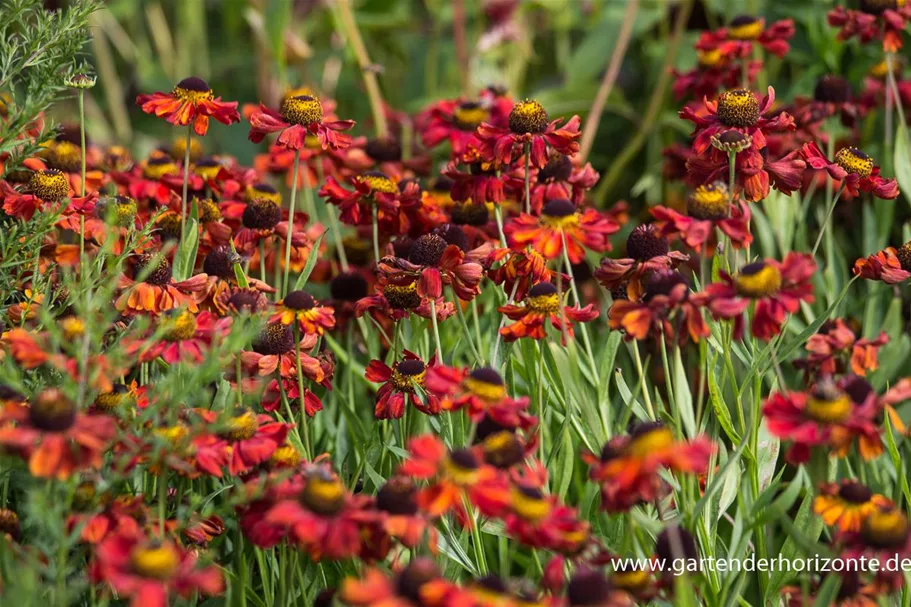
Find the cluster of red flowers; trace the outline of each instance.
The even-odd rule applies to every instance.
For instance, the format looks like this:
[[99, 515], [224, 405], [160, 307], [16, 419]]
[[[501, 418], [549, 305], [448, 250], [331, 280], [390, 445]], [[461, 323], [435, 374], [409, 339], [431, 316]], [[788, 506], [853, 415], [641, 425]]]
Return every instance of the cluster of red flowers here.
[[[589, 194], [600, 178], [580, 149], [580, 118], [553, 119], [538, 100], [515, 100], [498, 88], [434, 103], [412, 118], [385, 109], [392, 130], [373, 139], [349, 135], [356, 123], [337, 117], [336, 103], [309, 89], [290, 90], [276, 107], [222, 101], [201, 78], [185, 78], [171, 92], [138, 96], [141, 109], [187, 130], [176, 141], [136, 161], [121, 147], [76, 144], [70, 127], [0, 181], [3, 221], [54, 220], [3, 312], [0, 361], [17, 381], [0, 386], [0, 450], [38, 479], [73, 480], [66, 528], [85, 545], [90, 582], [139, 606], [222, 593], [227, 581], [210, 557], [228, 544], [241, 561], [244, 541], [260, 549], [295, 547], [315, 563], [356, 559], [370, 565], [318, 600], [388, 607], [501, 605], [618, 606], [673, 597], [674, 583], [658, 570], [600, 570], [611, 559], [588, 519], [554, 490], [547, 466], [545, 402], [511, 394], [538, 381], [527, 353], [537, 353], [540, 365], [581, 334], [584, 372], [601, 381], [588, 330], [606, 310], [606, 327], [645, 345], [679, 351], [705, 339], [742, 353], [765, 340], [772, 359], [789, 320], [815, 301], [816, 256], [781, 247], [781, 257], [754, 257], [751, 224], [769, 193], [831, 191], [829, 214], [839, 197], [895, 199], [900, 190], [858, 146], [854, 130], [841, 147], [826, 128], [836, 116], [849, 128], [884, 100], [883, 85], [855, 98], [846, 79], [822, 77], [812, 97], [779, 107], [772, 86], [761, 97], [752, 90], [765, 53], [785, 56], [795, 24], [739, 16], [723, 28], [702, 34], [696, 44], [699, 67], [677, 77], [677, 96], [703, 97], [679, 111], [695, 128], [688, 145], [671, 149], [677, 175], [691, 190], [683, 203], [651, 206], [648, 220], [630, 228], [627, 203], [597, 209]], [[805, 465], [819, 453], [872, 459], [883, 453], [886, 426], [907, 433], [895, 407], [911, 398], [911, 379], [880, 390], [868, 381], [888, 336], [865, 336], [848, 320], [827, 321], [806, 343], [805, 390], [781, 385], [756, 409], [769, 433], [788, 444], [787, 462]], [[619, 436], [605, 424], [601, 452], [584, 454], [592, 495], [610, 515], [664, 504], [681, 496], [675, 483], [687, 475], [704, 480], [716, 463], [719, 445], [675, 416], [681, 381], [663, 377], [668, 397], [656, 414], [636, 343], [632, 344], [648, 412]], [[897, 505], [854, 481], [822, 484], [814, 509], [832, 527], [839, 555], [911, 553], [911, 527]], [[548, 554], [540, 588], [488, 575], [462, 585], [447, 580], [425, 554], [463, 549], [451, 531], [455, 521], [483, 556], [482, 529], [493, 528], [533, 556]], [[834, 10], [828, 17], [843, 38], [882, 39], [886, 52], [900, 48], [908, 7], [869, 0], [862, 11]], [[267, 143], [250, 168], [231, 157], [203, 153], [210, 118], [229, 126], [244, 116], [252, 144]], [[911, 242], [856, 261], [854, 273], [894, 285], [911, 279]], [[696, 558], [695, 539], [673, 525], [657, 535], [656, 554]], [[459, 366], [441, 344], [439, 324], [457, 331], [477, 360], [474, 367]], [[523, 374], [500, 372], [499, 346], [523, 341]], [[562, 429], [589, 438], [567, 404]], [[102, 306], [87, 307], [81, 295], [97, 278]], [[322, 411], [332, 389], [345, 393], [338, 411]], [[431, 173], [433, 153], [446, 159], [439, 176]], [[184, 496], [187, 490], [209, 494], [205, 505]], [[372, 442], [352, 446], [350, 428]], [[884, 576], [876, 581], [896, 588], [902, 580]], [[0, 529], [16, 512], [0, 509]], [[204, 385], [188, 386], [187, 377], [207, 377]], [[490, 345], [483, 341], [480, 318], [486, 319]], [[107, 289], [97, 274], [116, 276]]]

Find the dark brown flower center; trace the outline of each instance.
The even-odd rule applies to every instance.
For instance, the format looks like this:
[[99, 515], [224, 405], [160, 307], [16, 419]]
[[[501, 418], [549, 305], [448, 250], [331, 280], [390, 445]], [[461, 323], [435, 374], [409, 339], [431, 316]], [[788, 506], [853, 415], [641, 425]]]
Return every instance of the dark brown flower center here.
[[33, 401], [29, 410], [29, 419], [33, 426], [47, 432], [64, 432], [74, 425], [76, 417], [76, 404], [57, 389], [53, 388], [42, 391]]
[[141, 279], [145, 275], [144, 282], [155, 285], [165, 285], [171, 283], [172, 271], [170, 263], [164, 256], [153, 254], [140, 254], [133, 259], [133, 272], [136, 279]]
[[258, 199], [249, 203], [245, 208], [242, 215], [242, 222], [245, 227], [258, 230], [272, 230], [281, 220], [281, 208], [276, 204], [268, 200]]
[[899, 0], [860, 0], [860, 9], [864, 12], [870, 14], [880, 14], [887, 10], [894, 10], [898, 8], [899, 4]]
[[454, 245], [464, 252], [467, 252], [469, 248], [469, 240], [463, 229], [457, 225], [450, 223], [442, 225], [435, 229], [434, 233], [439, 235], [446, 241], [447, 245]]
[[814, 96], [815, 100], [820, 102], [841, 104], [850, 101], [852, 95], [851, 86], [848, 80], [840, 75], [829, 74], [821, 77], [817, 82], [814, 91]]
[[203, 271], [210, 276], [215, 276], [227, 280], [235, 278], [234, 269], [234, 263], [240, 261], [240, 256], [232, 252], [230, 248], [222, 246], [210, 251], [206, 256], [203, 262]]
[[486, 225], [489, 220], [489, 211], [486, 205], [481, 203], [465, 202], [461, 203], [456, 203], [451, 210], [451, 218], [453, 223], [459, 225], [482, 226]]
[[409, 261], [417, 265], [432, 267], [438, 266], [441, 258], [448, 244], [446, 240], [440, 235], [436, 233], [421, 235], [416, 239], [411, 247], [409, 255]]
[[538, 173], [538, 181], [542, 182], [565, 181], [569, 179], [572, 173], [573, 166], [572, 162], [568, 156], [560, 153], [553, 153], [549, 158], [547, 163], [543, 169]]
[[376, 504], [378, 509], [394, 515], [403, 515], [408, 516], [416, 514], [418, 510], [417, 498], [417, 488], [409, 478], [396, 476], [389, 479], [377, 493]]
[[365, 151], [369, 157], [379, 163], [390, 162], [399, 162], [402, 158], [402, 148], [398, 140], [392, 137], [386, 137], [384, 138], [377, 138], [368, 140], [365, 146]]
[[585, 570], [577, 573], [570, 579], [567, 589], [567, 597], [570, 606], [574, 607], [607, 605], [611, 603], [612, 588], [608, 580], [601, 572], [594, 570]]
[[368, 286], [366, 279], [360, 274], [356, 272], [349, 272], [340, 274], [333, 278], [330, 283], [330, 292], [333, 300], [340, 301], [354, 302], [367, 296]]
[[666, 239], [661, 236], [658, 228], [652, 224], [643, 224], [636, 227], [630, 234], [627, 241], [627, 255], [632, 258], [637, 260], [644, 261], [660, 256], [665, 255], [669, 252], [669, 245]]
[[317, 305], [315, 299], [308, 293], [301, 290], [290, 292], [284, 299], [284, 307], [296, 310], [308, 310], [313, 308]]
[[276, 322], [268, 325], [265, 329], [264, 328], [253, 342], [252, 347], [255, 352], [264, 355], [280, 355], [291, 351], [294, 347], [294, 343], [293, 332], [290, 326]]
[[848, 481], [839, 488], [838, 495], [847, 502], [854, 504], [863, 504], [869, 501], [873, 495], [871, 490], [861, 483], [854, 481]]
[[763, 31], [763, 21], [755, 17], [748, 15], [739, 15], [732, 19], [727, 29], [730, 38], [737, 40], [754, 40], [759, 38]]
[[507, 430], [502, 430], [486, 437], [482, 443], [485, 462], [495, 467], [502, 469], [507, 469], [523, 460], [525, 455], [523, 443], [514, 432]]
[[680, 285], [684, 285], [688, 288], [689, 284], [686, 278], [678, 272], [670, 269], [655, 271], [648, 278], [645, 287], [644, 299], [648, 301], [657, 295], [668, 296]]

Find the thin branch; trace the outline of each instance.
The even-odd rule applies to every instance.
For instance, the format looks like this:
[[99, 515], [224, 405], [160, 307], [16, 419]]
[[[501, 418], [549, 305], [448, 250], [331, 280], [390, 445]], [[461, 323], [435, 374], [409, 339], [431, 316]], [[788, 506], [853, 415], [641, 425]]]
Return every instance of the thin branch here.
[[628, 0], [621, 28], [610, 61], [585, 122], [580, 147], [579, 157], [581, 164], [585, 163], [592, 148], [605, 105], [619, 74], [620, 69], [630, 41], [639, 6], [639, 0]]
[[388, 127], [385, 115], [384, 104], [378, 81], [375, 67], [369, 57], [368, 52], [356, 24], [349, 0], [336, 0], [342, 34], [349, 42], [361, 70], [374, 118], [377, 138], [383, 138], [388, 137]]

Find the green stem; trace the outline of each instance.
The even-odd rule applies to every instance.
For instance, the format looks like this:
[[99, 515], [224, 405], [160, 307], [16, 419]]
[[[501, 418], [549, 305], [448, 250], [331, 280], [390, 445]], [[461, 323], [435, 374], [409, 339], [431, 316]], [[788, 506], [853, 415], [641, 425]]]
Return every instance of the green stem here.
[[373, 245], [376, 265], [378, 265], [381, 259], [380, 254], [378, 230], [378, 208], [375, 202], [372, 211], [372, 229]]
[[182, 248], [184, 242], [187, 219], [188, 189], [191, 141], [193, 133], [193, 124], [191, 121], [187, 127], [187, 134], [185, 144], [183, 185], [182, 190], [181, 213], [181, 233], [180, 244]]
[[656, 421], [657, 419], [649, 392], [646, 378], [643, 369], [641, 358], [639, 351], [639, 345], [638, 341], [632, 341], [632, 347], [635, 367], [640, 379], [641, 385], [641, 391], [650, 418]]
[[504, 226], [502, 212], [500, 205], [494, 205], [495, 216], [497, 224], [500, 240], [503, 248], [508, 248], [508, 245], [504, 230]]
[[530, 143], [524, 143], [524, 157], [525, 155], [524, 166], [525, 171], [524, 180], [524, 184], [525, 198], [524, 209], [526, 213], [531, 213], [530, 198], [530, 153], [531, 147]]
[[165, 538], [167, 495], [168, 490], [167, 477], [167, 468], [164, 465], [159, 476], [158, 487], [158, 501], [159, 531], [161, 539]]
[[[85, 123], [84, 100], [84, 89], [78, 89], [78, 100], [80, 119], [81, 160], [81, 197], [86, 197], [86, 146]], [[85, 277], [85, 261], [84, 257], [85, 251], [85, 216], [81, 213], [80, 220], [80, 275]]]
[[[570, 290], [577, 306], [581, 307], [581, 301], [576, 286], [571, 263], [568, 252], [567, 242], [565, 233], [561, 229], [562, 248], [563, 256], [569, 278]], [[590, 339], [588, 333], [587, 326], [583, 323], [579, 323], [579, 328], [582, 335], [582, 339], [591, 367], [592, 374], [595, 379], [599, 381], [599, 371], [594, 357]]]
[[815, 257], [817, 251], [821, 243], [825, 233], [830, 229], [830, 221], [834, 208], [844, 189], [844, 184], [835, 196], [831, 200], [828, 206], [825, 217], [816, 241], [812, 250], [812, 255]]
[[299, 326], [295, 323], [294, 329], [295, 345], [295, 356], [296, 370], [299, 393], [299, 406], [301, 410], [301, 426], [300, 431], [305, 452], [304, 453], [305, 460], [311, 460], [311, 450], [309, 432], [309, 426], [306, 414], [306, 408], [304, 402], [305, 391], [304, 386], [301, 360], [300, 339], [300, 331]]
[[437, 318], [436, 302], [432, 299], [430, 300], [431, 318], [436, 347], [436, 352], [438, 363], [443, 363], [441, 342]]
[[300, 150], [296, 151], [292, 174], [293, 172], [293, 176], [289, 207], [288, 230], [285, 249], [283, 277], [281, 287], [281, 292], [283, 296], [287, 296], [290, 270], [290, 263], [292, 244], [292, 239], [294, 231], [294, 220], [297, 190], [298, 188], [298, 176], [300, 160]]

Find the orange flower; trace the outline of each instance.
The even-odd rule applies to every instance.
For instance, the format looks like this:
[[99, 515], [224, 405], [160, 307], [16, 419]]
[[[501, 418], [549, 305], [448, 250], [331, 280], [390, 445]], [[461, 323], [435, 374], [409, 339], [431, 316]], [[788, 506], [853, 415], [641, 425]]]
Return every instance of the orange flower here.
[[270, 318], [272, 322], [279, 321], [284, 325], [291, 325], [296, 323], [304, 335], [323, 335], [325, 331], [334, 328], [335, 324], [334, 310], [330, 307], [320, 306], [312, 296], [303, 290], [289, 292], [282, 300], [277, 303], [278, 311]]
[[77, 412], [75, 403], [54, 387], [40, 393], [29, 406], [9, 402], [0, 416], [0, 445], [13, 450], [29, 462], [29, 472], [35, 477], [65, 480], [78, 470], [101, 468], [104, 453], [117, 430], [113, 419], [103, 415], [87, 415]]
[[588, 322], [598, 317], [598, 312], [591, 303], [583, 308], [562, 305], [562, 296], [551, 282], [536, 284], [529, 292], [522, 305], [509, 305], [503, 306], [497, 309], [510, 319], [518, 322], [500, 329], [500, 333], [508, 343], [524, 337], [543, 340], [546, 336], [546, 325], [548, 320], [558, 330], [565, 334], [563, 341], [574, 336], [572, 322]]
[[144, 94], [137, 97], [137, 104], [141, 106], [143, 112], [165, 118], [171, 124], [185, 126], [192, 122], [195, 133], [200, 136], [206, 135], [210, 116], [227, 125], [241, 120], [237, 108], [237, 102], [222, 102], [220, 97], [214, 97], [213, 91], [203, 79], [196, 77], [189, 77], [180, 81], [170, 93], [157, 92], [151, 95]]
[[842, 531], [859, 531], [865, 518], [877, 508], [891, 506], [892, 502], [880, 494], [874, 494], [869, 488], [858, 482], [851, 480], [844, 480], [839, 483], [828, 483], [821, 487], [820, 494], [814, 499], [814, 512], [821, 516], [827, 526], [836, 526]]
[[[199, 308], [198, 304], [205, 300], [210, 289], [210, 280], [206, 274], [199, 274], [183, 281], [174, 280], [170, 263], [166, 258], [153, 254], [146, 253], [135, 256], [133, 263], [133, 279], [122, 275], [119, 286], [123, 291], [116, 303], [117, 308], [128, 314], [149, 313], [158, 315], [167, 310], [185, 306], [190, 312], [197, 312]], [[144, 280], [140, 281], [134, 280], [145, 274]]]

